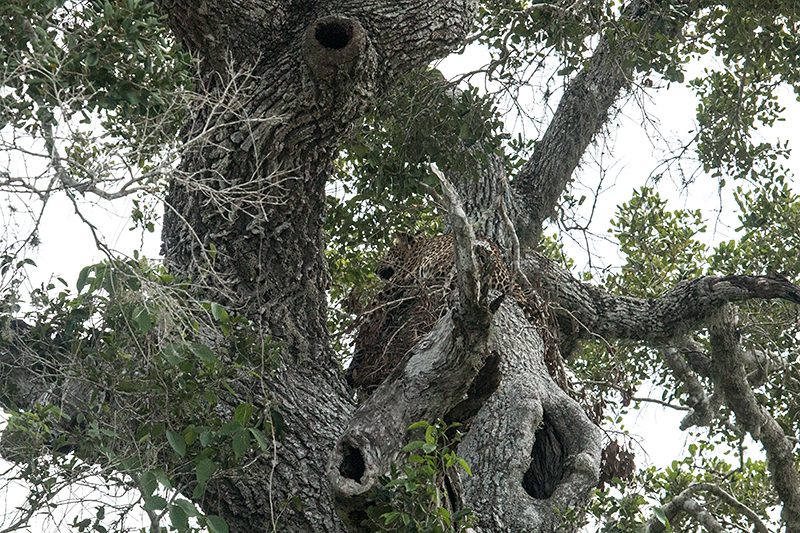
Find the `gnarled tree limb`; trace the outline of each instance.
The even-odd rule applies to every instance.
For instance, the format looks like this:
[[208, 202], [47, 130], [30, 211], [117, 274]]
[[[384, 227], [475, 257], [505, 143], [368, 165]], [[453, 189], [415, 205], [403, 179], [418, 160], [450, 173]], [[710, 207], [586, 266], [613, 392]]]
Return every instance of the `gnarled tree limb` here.
[[730, 306], [726, 305], [719, 310], [709, 328], [711, 349], [713, 364], [712, 378], [716, 387], [724, 393], [726, 405], [735, 413], [737, 422], [747, 430], [753, 438], [760, 441], [764, 448], [774, 487], [784, 505], [781, 516], [786, 526], [787, 533], [800, 533], [800, 477], [797, 470], [794, 446], [787, 438], [783, 430], [777, 422], [758, 401], [748, 382], [745, 366], [746, 357], [739, 342], [739, 335], [736, 327], [734, 313]]
[[594, 286], [580, 282], [568, 272], [540, 254], [529, 251], [521, 262], [522, 268], [529, 278], [539, 282], [553, 306], [563, 333], [583, 339], [598, 337], [608, 340], [626, 339], [665, 344], [687, 332], [703, 328], [724, 304], [757, 299], [782, 299], [800, 304], [800, 287], [779, 276], [751, 276], [747, 275], [709, 276], [683, 281], [662, 296], [650, 299], [621, 296], [608, 293]]

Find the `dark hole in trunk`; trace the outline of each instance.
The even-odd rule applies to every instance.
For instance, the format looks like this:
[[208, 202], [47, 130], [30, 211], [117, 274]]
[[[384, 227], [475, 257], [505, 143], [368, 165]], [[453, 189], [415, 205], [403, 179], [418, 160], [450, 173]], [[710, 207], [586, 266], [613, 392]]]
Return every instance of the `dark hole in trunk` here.
[[350, 43], [353, 34], [353, 30], [352, 26], [344, 21], [335, 21], [322, 23], [317, 26], [315, 32], [315, 38], [321, 45], [327, 48], [336, 50], [344, 48]]
[[523, 487], [528, 494], [537, 499], [546, 499], [550, 497], [563, 476], [566, 457], [565, 448], [545, 414], [541, 428], [540, 426], [535, 435], [535, 441], [532, 449], [530, 466], [523, 476]]
[[359, 483], [360, 483], [365, 471], [365, 465], [363, 457], [359, 449], [346, 444], [343, 460], [339, 467], [340, 474], [345, 478], [352, 479]]

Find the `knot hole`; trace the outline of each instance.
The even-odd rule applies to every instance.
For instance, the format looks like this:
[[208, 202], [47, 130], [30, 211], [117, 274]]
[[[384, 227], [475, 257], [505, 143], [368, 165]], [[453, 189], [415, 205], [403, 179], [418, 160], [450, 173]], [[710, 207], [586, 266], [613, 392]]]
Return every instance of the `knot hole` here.
[[336, 20], [321, 21], [315, 28], [315, 37], [318, 43], [324, 47], [329, 49], [338, 50], [345, 48], [351, 41], [353, 37], [354, 29], [352, 24], [347, 20], [340, 19]]

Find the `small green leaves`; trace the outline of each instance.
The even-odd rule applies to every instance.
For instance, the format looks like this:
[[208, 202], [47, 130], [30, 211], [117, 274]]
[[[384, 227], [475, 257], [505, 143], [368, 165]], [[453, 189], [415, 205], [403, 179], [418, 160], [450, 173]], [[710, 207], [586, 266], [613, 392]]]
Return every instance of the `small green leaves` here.
[[656, 518], [661, 524], [665, 526], [665, 527], [668, 532], [672, 531], [670, 523], [661, 507], [653, 507], [653, 513]]
[[171, 430], [167, 430], [166, 435], [170, 445], [175, 452], [181, 457], [185, 456], [186, 452], [186, 443], [183, 436]]
[[440, 421], [435, 424], [422, 421], [410, 425], [409, 432], [418, 432], [424, 429], [424, 440], [415, 440], [408, 443], [402, 450], [409, 452], [418, 450], [422, 453], [409, 455], [407, 464], [403, 470], [392, 464], [390, 474], [383, 483], [375, 504], [367, 509], [368, 520], [363, 523], [381, 531], [426, 531], [448, 533], [463, 531], [474, 524], [475, 518], [469, 509], [452, 510], [447, 506], [443, 481], [444, 475], [457, 463], [472, 475], [464, 459], [457, 457], [452, 447], [461, 437], [457, 431], [454, 437], [448, 436], [448, 431], [459, 425], [448, 426]]
[[205, 516], [208, 527], [210, 533], [228, 533], [229, 531], [227, 523], [221, 517], [214, 515]]
[[188, 345], [189, 350], [202, 361], [211, 364], [215, 364], [218, 360], [216, 356], [212, 350], [206, 345], [202, 343], [195, 341], [191, 341]]
[[199, 499], [202, 495], [208, 480], [218, 468], [217, 464], [207, 458], [201, 457], [197, 463], [195, 469], [197, 484], [193, 493], [193, 499]]
[[185, 511], [181, 506], [177, 505], [170, 505], [169, 508], [169, 515], [171, 526], [178, 531], [185, 531], [189, 527], [188, 517]]

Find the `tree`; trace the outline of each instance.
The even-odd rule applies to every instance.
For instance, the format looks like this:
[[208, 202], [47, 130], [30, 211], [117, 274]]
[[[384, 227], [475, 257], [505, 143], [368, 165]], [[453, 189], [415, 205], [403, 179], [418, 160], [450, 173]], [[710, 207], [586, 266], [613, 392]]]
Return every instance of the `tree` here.
[[[41, 153], [47, 162], [42, 177], [3, 174], [5, 191], [37, 195], [43, 203], [58, 190], [77, 202], [79, 196], [111, 199], [137, 193], [133, 219], [152, 229], [152, 203], [164, 189], [163, 262], [113, 258], [82, 270], [75, 291], [33, 293], [34, 308], [21, 321], [17, 288], [25, 262], [19, 254], [36, 235], [6, 243], [2, 359], [3, 405], [12, 415], [2, 439], [2, 452], [36, 488], [28, 506], [46, 504], [59, 486], [92, 472], [140, 492], [154, 532], [167, 513], [172, 527], [185, 530], [194, 516], [212, 531], [336, 531], [366, 528], [386, 479], [411, 451], [423, 449], [415, 460], [444, 469], [458, 457], [472, 475], [449, 471], [434, 509], [447, 523], [450, 511], [471, 510], [481, 531], [547, 531], [580, 526], [589, 512], [609, 529], [658, 531], [674, 524], [717, 531], [747, 523], [762, 531], [777, 527], [772, 505], [780, 508], [780, 529], [800, 532], [797, 396], [797, 249], [779, 243], [796, 242], [799, 203], [778, 160], [788, 147], [754, 142], [756, 124], [769, 125], [781, 115], [775, 92], [782, 83], [798, 88], [798, 5], [791, 3], [633, 1], [620, 7], [614, 3], [332, 2], [284, 3], [82, 1], [3, 2], [3, 139], [9, 151]], [[593, 141], [611, 126], [621, 94], [636, 94], [654, 82], [684, 83], [684, 62], [713, 50], [723, 65], [690, 82], [701, 97], [693, 148], [702, 169], [721, 184], [735, 180], [744, 236], [708, 253], [693, 237], [703, 227], [700, 213], [670, 212], [656, 192], [644, 187], [620, 207], [614, 230], [628, 261], [619, 274], [579, 282], [564, 266], [563, 251], [542, 233], [546, 220], [563, 220], [579, 201], [570, 194], [570, 181]], [[329, 330], [328, 293], [336, 300], [366, 281], [364, 256], [388, 246], [394, 227], [452, 231], [456, 287], [439, 320], [373, 394], [355, 403]], [[683, 425], [709, 431], [687, 461], [707, 469], [699, 480], [676, 463], [668, 473], [643, 472], [631, 480], [629, 453], [600, 430], [604, 407], [631, 403], [634, 388], [647, 378], [664, 385], [664, 399], [690, 409]], [[519, 90], [526, 69], [557, 64], [558, 72], [541, 84], [549, 96], [557, 78], [567, 80], [545, 130], [533, 143], [507, 139], [489, 96], [446, 84], [428, 64], [469, 41], [483, 42], [494, 56], [484, 71], [509, 91]], [[512, 299], [488, 290], [492, 271], [501, 268], [476, 235], [493, 242], [541, 315], [531, 323]], [[739, 443], [747, 434], [762, 445], [767, 464], [742, 460], [738, 470], [703, 454], [716, 439]], [[466, 430], [453, 456], [452, 436], [436, 419], [463, 423]], [[353, 196], [328, 200], [324, 189], [335, 175]], [[103, 527], [100, 509], [95, 518], [74, 522], [79, 530]], [[570, 359], [563, 381], [550, 377], [560, 358]], [[603, 463], [603, 480], [618, 492], [596, 490]], [[659, 500], [649, 511], [640, 488]], [[378, 220], [383, 233], [366, 232]], [[737, 326], [735, 304], [746, 319]], [[447, 216], [438, 218], [432, 197]]]

